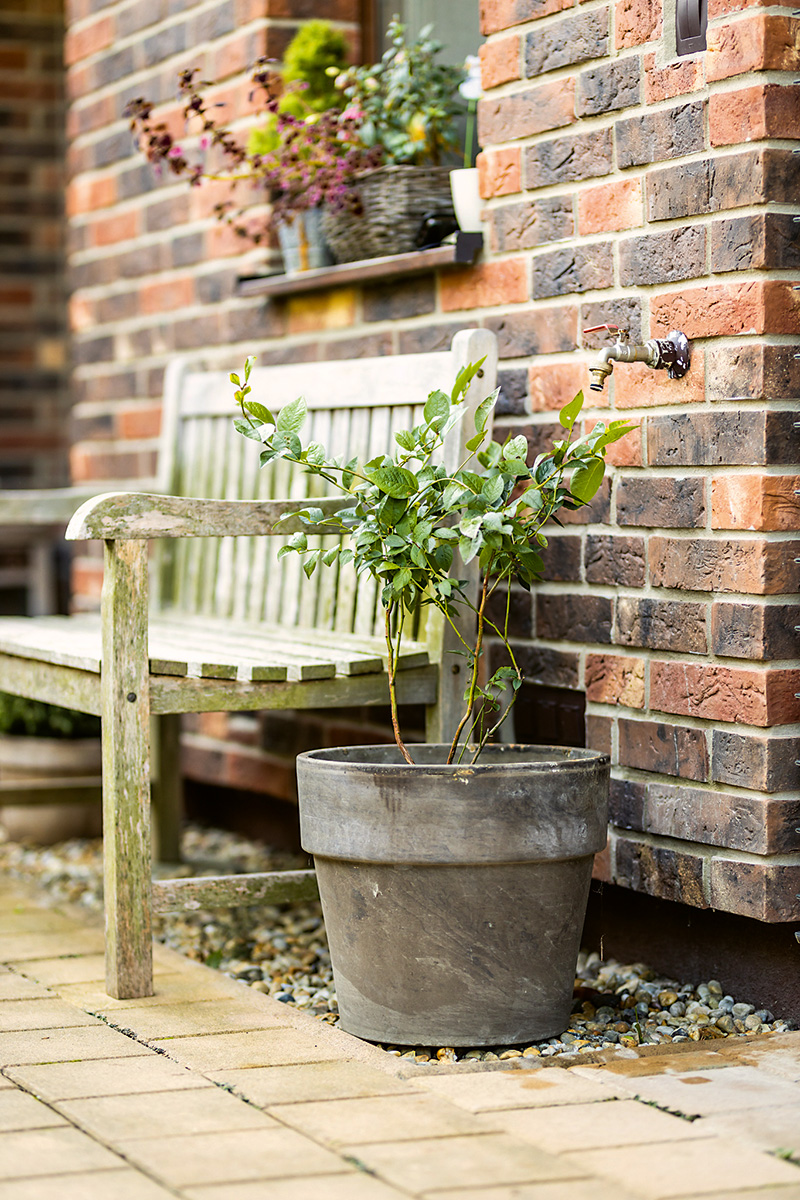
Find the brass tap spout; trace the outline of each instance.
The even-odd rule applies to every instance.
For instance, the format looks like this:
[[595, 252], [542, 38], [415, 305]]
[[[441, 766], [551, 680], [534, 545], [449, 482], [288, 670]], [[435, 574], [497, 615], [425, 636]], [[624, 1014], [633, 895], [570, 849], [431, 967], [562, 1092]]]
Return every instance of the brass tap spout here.
[[650, 339], [643, 346], [629, 345], [626, 332], [613, 325], [602, 325], [585, 329], [584, 333], [606, 330], [619, 334], [615, 344], [602, 350], [598, 362], [588, 369], [592, 378], [590, 390], [602, 391], [608, 376], [612, 373], [614, 361], [625, 363], [641, 361], [653, 369], [666, 368], [670, 378], [680, 378], [688, 371], [690, 363], [690, 349], [688, 340], [682, 332], [672, 332], [667, 339]]

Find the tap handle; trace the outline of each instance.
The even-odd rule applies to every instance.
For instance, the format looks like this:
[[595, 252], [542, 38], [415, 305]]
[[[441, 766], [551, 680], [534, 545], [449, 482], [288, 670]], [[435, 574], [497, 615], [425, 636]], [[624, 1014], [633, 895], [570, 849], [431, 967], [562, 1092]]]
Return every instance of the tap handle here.
[[602, 324], [597, 326], [585, 328], [583, 331], [584, 334], [602, 331], [616, 332], [618, 335], [618, 341], [623, 342], [628, 342], [628, 332], [617, 325], [613, 324]]

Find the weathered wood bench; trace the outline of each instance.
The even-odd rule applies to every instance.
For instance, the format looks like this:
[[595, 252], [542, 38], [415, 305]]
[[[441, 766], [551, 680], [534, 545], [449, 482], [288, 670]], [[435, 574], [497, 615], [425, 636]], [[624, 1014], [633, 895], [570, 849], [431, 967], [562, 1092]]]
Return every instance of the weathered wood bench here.
[[[105, 568], [101, 614], [0, 619], [0, 689], [102, 715], [107, 990], [118, 999], [152, 994], [151, 906], [162, 911], [300, 898], [316, 894], [313, 872], [304, 872], [151, 882], [150, 805], [150, 722], [154, 716], [160, 725], [158, 787], [154, 791], [164, 858], [177, 857], [180, 779], [178, 752], [180, 714], [188, 712], [315, 708], [387, 703], [388, 689], [376, 586], [346, 569], [319, 571], [307, 581], [294, 554], [278, 560], [276, 543], [302, 526], [278, 518], [309, 503], [335, 510], [343, 500], [320, 497], [317, 484], [281, 459], [260, 471], [257, 446], [233, 431], [234, 404], [227, 373], [179, 364], [168, 371], [160, 454], [166, 494], [112, 493], [84, 502], [70, 521], [67, 538], [104, 540]], [[476, 330], [457, 333], [451, 352], [392, 358], [257, 368], [252, 377], [253, 396], [275, 409], [303, 393], [310, 407], [310, 436], [334, 452], [371, 457], [394, 447], [393, 432], [418, 421], [429, 390], [450, 390], [459, 366], [486, 356], [483, 372], [473, 383], [467, 399], [471, 410], [495, 387], [496, 345], [492, 333]], [[416, 641], [407, 644], [398, 679], [399, 701], [427, 705], [429, 740], [442, 740], [454, 726], [463, 683], [451, 667], [439, 669], [448, 639], [443, 622], [430, 618]], [[452, 432], [444, 454], [456, 466], [472, 425], [468, 418]]]

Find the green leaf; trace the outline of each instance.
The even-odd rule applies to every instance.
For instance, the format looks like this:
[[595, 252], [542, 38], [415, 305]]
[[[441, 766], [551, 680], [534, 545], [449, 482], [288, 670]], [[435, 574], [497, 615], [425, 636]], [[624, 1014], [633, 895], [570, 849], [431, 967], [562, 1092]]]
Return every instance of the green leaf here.
[[571, 430], [582, 409], [584, 401], [584, 396], [583, 391], [579, 391], [572, 401], [571, 401], [559, 411], [559, 423], [566, 429]]
[[472, 452], [476, 451], [484, 441], [486, 436], [485, 432], [479, 432], [472, 438], [466, 442], [466, 449]]
[[245, 419], [239, 418], [235, 418], [233, 423], [236, 430], [242, 435], [258, 442], [262, 441], [260, 430], [261, 427], [255, 427]]
[[463, 470], [457, 473], [456, 478], [465, 486], [476, 495], [481, 493], [483, 483], [483, 478], [479, 475], [473, 472]]
[[523, 435], [519, 435], [507, 443], [503, 448], [503, 458], [506, 460], [520, 460], [525, 461], [528, 453], [528, 445], [527, 438]]
[[524, 461], [517, 458], [507, 460], [503, 465], [502, 469], [505, 474], [518, 477], [529, 476], [530, 472]]
[[271, 411], [263, 405], [255, 401], [247, 401], [244, 405], [245, 411], [249, 413], [261, 421], [265, 424], [275, 425], [275, 419]]
[[397, 431], [394, 435], [396, 442], [404, 449], [408, 451], [412, 451], [416, 448], [417, 442], [410, 431]]
[[463, 563], [466, 565], [476, 556], [480, 549], [482, 544], [482, 537], [479, 535], [473, 538], [462, 537], [459, 542], [459, 549]]
[[384, 493], [394, 498], [399, 499], [407, 498], [415, 493], [417, 489], [417, 480], [415, 475], [404, 468], [396, 466], [385, 467], [381, 466], [365, 472], [368, 478]]
[[301, 551], [305, 551], [308, 546], [307, 535], [302, 530], [291, 535], [287, 544], [290, 549]]
[[423, 411], [424, 420], [429, 427], [436, 429], [447, 419], [450, 411], [450, 398], [440, 390], [435, 390], [429, 394], [428, 398]]
[[319, 551], [313, 556], [303, 562], [303, 570], [307, 578], [310, 578], [317, 566], [319, 559]]
[[328, 550], [322, 554], [322, 560], [325, 565], [328, 566], [332, 565], [338, 559], [340, 552], [340, 547], [337, 545]]
[[489, 503], [493, 504], [502, 496], [505, 486], [502, 476], [498, 474], [487, 478], [484, 482], [482, 488], [482, 493]]
[[570, 482], [570, 493], [574, 498], [583, 503], [587, 503], [596, 494], [603, 480], [605, 464], [602, 459], [595, 459], [586, 466], [582, 466], [575, 471]]
[[475, 414], [475, 427], [477, 431], [485, 431], [489, 417], [496, 402], [499, 394], [500, 388], [498, 387], [478, 405]]
[[276, 425], [277, 430], [282, 433], [297, 433], [305, 421], [307, 410], [307, 405], [304, 397], [300, 397], [281, 408], [278, 414]]

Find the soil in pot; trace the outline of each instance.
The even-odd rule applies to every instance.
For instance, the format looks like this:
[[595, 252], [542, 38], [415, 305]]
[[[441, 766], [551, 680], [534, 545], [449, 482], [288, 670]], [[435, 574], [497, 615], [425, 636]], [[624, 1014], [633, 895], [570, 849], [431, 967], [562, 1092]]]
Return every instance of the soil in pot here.
[[415, 746], [416, 766], [407, 766], [394, 746], [345, 748], [310, 752], [297, 758], [302, 845], [315, 859], [343, 1029], [368, 1040], [404, 1045], [484, 1046], [538, 1040], [563, 1032], [569, 1020], [575, 968], [590, 883], [593, 855], [605, 846], [609, 768], [607, 755], [555, 747], [489, 746], [478, 765], [446, 766], [446, 746]]

